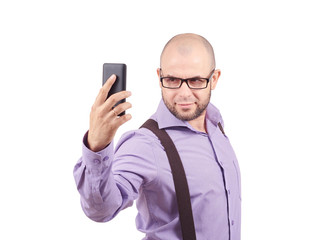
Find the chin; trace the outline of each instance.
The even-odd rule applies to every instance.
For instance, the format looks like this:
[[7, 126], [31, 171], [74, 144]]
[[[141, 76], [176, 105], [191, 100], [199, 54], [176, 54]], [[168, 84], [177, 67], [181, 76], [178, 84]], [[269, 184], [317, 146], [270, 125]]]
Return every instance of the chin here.
[[201, 116], [205, 109], [202, 109], [197, 107], [195, 110], [191, 111], [192, 110], [178, 111], [176, 108], [172, 109], [169, 108], [170, 112], [177, 118], [183, 121], [191, 121]]
[[188, 107], [180, 109], [179, 109], [175, 103], [170, 103], [164, 96], [162, 91], [162, 97], [165, 104], [169, 111], [177, 118], [183, 121], [191, 121], [196, 119], [202, 115], [206, 109], [208, 105], [210, 100], [211, 93], [210, 91], [205, 101], [201, 102], [195, 102], [195, 104], [191, 107], [190, 108]]

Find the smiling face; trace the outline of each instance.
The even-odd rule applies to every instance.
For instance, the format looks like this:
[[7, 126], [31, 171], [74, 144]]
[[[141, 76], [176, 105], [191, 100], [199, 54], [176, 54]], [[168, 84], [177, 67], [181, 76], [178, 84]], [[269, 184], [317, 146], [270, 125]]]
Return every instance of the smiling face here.
[[[214, 67], [212, 61], [211, 56], [201, 41], [196, 37], [187, 36], [172, 42], [165, 48], [161, 58], [161, 73], [159, 68], [158, 71], [158, 75], [162, 77], [194, 78], [195, 77], [209, 78]], [[210, 100], [211, 92], [215, 87], [220, 73], [218, 69], [218, 76], [216, 72], [206, 88], [197, 90], [189, 88], [185, 82], [179, 89], [171, 89], [165, 88], [160, 84], [162, 91], [162, 96], [165, 104], [172, 114], [176, 116], [179, 119], [186, 121], [192, 121], [200, 118], [204, 119], [206, 111], [206, 108]]]

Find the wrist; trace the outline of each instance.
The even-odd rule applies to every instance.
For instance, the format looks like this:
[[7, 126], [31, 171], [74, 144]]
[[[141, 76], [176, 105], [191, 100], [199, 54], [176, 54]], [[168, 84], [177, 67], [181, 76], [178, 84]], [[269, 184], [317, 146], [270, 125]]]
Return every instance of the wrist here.
[[110, 143], [104, 144], [103, 144], [96, 142], [93, 140], [92, 139], [89, 131], [88, 130], [84, 137], [83, 142], [87, 148], [94, 152], [98, 152], [104, 149], [108, 146], [109, 146]]

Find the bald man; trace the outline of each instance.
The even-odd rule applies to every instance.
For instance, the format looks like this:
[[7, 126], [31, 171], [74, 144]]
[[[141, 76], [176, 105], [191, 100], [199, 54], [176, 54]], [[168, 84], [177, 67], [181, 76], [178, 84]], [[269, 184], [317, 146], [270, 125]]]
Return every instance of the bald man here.
[[[210, 103], [211, 91], [215, 89], [221, 72], [215, 65], [214, 52], [210, 43], [204, 37], [194, 34], [181, 34], [172, 38], [164, 47], [160, 60], [160, 66], [157, 70], [162, 97], [157, 110], [150, 118], [157, 122], [160, 129], [164, 129], [172, 140], [181, 159], [189, 188], [196, 239], [235, 240], [240, 240], [241, 208], [240, 173], [237, 159], [230, 143], [223, 130], [223, 121], [219, 111], [214, 105]], [[114, 149], [113, 139], [118, 127], [131, 119], [131, 115], [127, 114], [120, 117], [115, 114], [130, 109], [131, 105], [128, 101], [112, 109], [115, 103], [130, 96], [130, 92], [126, 91], [114, 94], [105, 101], [107, 95], [116, 77], [112, 76], [101, 89], [91, 110], [89, 131], [85, 135], [83, 141], [83, 154], [74, 169], [74, 175], [81, 198], [81, 204], [86, 215], [94, 221], [103, 222], [111, 220], [122, 210], [130, 206], [137, 200], [138, 214], [136, 220], [137, 229], [145, 233], [145, 239], [151, 240], [156, 239], [168, 240], [183, 239], [175, 189], [170, 166], [166, 153], [159, 140], [149, 129], [141, 128], [124, 134]]]

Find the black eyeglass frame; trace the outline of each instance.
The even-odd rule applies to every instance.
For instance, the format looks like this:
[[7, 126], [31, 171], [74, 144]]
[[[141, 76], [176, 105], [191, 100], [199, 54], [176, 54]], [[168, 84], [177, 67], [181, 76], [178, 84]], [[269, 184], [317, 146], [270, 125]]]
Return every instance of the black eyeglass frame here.
[[[184, 78], [170, 77], [161, 77], [160, 75], [160, 81], [163, 87], [169, 89], [179, 89], [182, 85], [185, 82], [190, 89], [199, 90], [207, 88], [209, 82], [212, 78], [214, 74], [215, 70], [215, 68], [210, 72], [211, 74], [209, 78], [205, 78], [197, 77], [182, 79]], [[193, 79], [203, 79], [207, 81], [206, 84], [206, 86], [201, 88], [194, 88], [189, 86], [188, 81]], [[164, 86], [163, 82], [163, 78], [179, 79], [181, 81], [179, 86], [177, 87], [168, 87]], [[162, 73], [162, 69], [160, 67], [160, 74]]]

